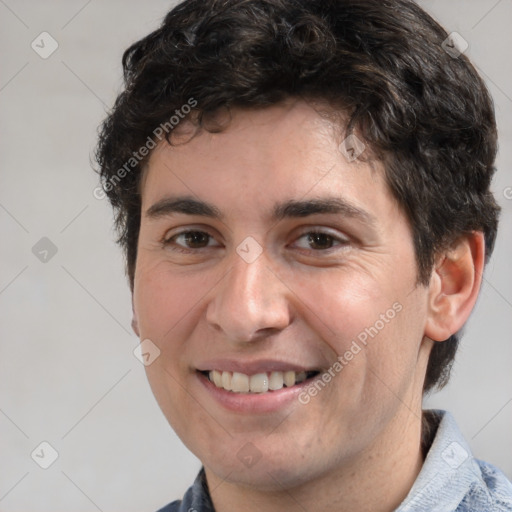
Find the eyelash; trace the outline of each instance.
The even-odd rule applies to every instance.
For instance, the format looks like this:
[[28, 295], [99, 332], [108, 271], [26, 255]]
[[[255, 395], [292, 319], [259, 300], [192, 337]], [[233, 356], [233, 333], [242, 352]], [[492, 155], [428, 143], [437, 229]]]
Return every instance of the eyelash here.
[[[342, 248], [350, 243], [349, 239], [344, 237], [336, 236], [330, 233], [320, 229], [311, 229], [304, 232], [295, 240], [298, 240], [307, 236], [316, 235], [323, 235], [329, 238], [334, 245], [326, 249], [302, 249], [302, 251], [317, 253], [329, 253], [337, 248]], [[208, 241], [215, 238], [206, 231], [198, 230], [185, 230], [170, 237], [163, 240], [162, 242], [163, 246], [167, 248], [172, 246], [172, 250], [178, 252], [189, 254], [196, 253], [201, 250], [210, 248], [211, 246], [196, 248], [187, 248], [176, 244], [176, 240], [179, 236], [194, 234], [206, 235], [209, 239]]]

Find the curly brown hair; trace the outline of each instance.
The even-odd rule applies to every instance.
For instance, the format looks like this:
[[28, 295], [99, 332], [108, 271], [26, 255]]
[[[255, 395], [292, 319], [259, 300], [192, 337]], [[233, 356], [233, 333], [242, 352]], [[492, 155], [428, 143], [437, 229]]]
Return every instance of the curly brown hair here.
[[[497, 147], [497, 135], [493, 104], [484, 83], [467, 58], [446, 52], [447, 32], [411, 0], [185, 0], [169, 12], [158, 29], [127, 49], [123, 57], [125, 87], [102, 126], [96, 156], [104, 189], [115, 210], [119, 239], [126, 256], [128, 277], [133, 288], [141, 210], [139, 184], [148, 153], [142, 158], [135, 152], [147, 144], [161, 125], [168, 123], [165, 136], [170, 143], [169, 118], [194, 99], [193, 119], [199, 129], [206, 129], [205, 117], [227, 108], [264, 108], [292, 97], [321, 99], [348, 116], [347, 134], [355, 129], [384, 164], [387, 184], [411, 223], [418, 268], [418, 284], [428, 284], [436, 255], [462, 235], [475, 231], [484, 232], [487, 258], [491, 255], [496, 237], [499, 209], [490, 190]], [[441, 343], [435, 343], [428, 362], [424, 392], [446, 385], [457, 348], [458, 334]]]

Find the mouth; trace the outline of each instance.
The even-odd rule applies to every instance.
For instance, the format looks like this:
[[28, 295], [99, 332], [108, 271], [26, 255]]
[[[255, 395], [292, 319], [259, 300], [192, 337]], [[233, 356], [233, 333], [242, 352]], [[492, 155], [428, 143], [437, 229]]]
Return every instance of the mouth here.
[[297, 372], [292, 370], [288, 371], [276, 371], [262, 372], [251, 375], [243, 374], [245, 373], [217, 370], [198, 371], [204, 376], [217, 388], [236, 394], [270, 394], [285, 388], [291, 388], [316, 377], [320, 374], [320, 370], [304, 371]]

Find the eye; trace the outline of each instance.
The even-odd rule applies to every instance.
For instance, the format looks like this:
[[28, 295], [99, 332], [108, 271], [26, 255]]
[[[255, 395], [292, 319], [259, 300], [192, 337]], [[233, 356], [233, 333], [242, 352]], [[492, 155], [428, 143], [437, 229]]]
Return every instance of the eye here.
[[209, 233], [198, 230], [189, 230], [187, 231], [183, 231], [170, 237], [165, 239], [163, 243], [166, 246], [174, 246], [173, 249], [184, 252], [189, 252], [198, 249], [215, 246], [220, 246]]
[[[348, 238], [333, 235], [323, 231], [315, 230], [304, 233], [300, 236], [295, 244], [302, 249], [317, 251], [325, 251], [337, 246], [346, 246], [349, 242]], [[302, 246], [298, 241], [303, 240]]]

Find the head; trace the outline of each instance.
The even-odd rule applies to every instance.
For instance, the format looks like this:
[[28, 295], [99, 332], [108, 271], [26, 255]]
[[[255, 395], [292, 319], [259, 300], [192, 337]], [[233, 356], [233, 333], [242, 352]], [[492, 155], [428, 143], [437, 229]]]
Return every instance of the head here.
[[[134, 300], [134, 326], [142, 339], [150, 338], [162, 354], [147, 370], [151, 386], [167, 418], [189, 447], [206, 463], [214, 465], [225, 445], [226, 453], [253, 443], [274, 468], [307, 460], [308, 476], [320, 470], [305, 452], [323, 452], [318, 433], [351, 446], [336, 456], [349, 458], [367, 447], [403, 413], [403, 402], [417, 404], [423, 393], [446, 385], [458, 342], [458, 335], [476, 300], [484, 262], [490, 256], [496, 236], [498, 209], [490, 190], [496, 152], [496, 129], [492, 103], [484, 84], [465, 56], [452, 57], [441, 45], [449, 35], [411, 0], [362, 0], [187, 0], [170, 12], [159, 29], [127, 49], [123, 59], [126, 86], [103, 126], [97, 156], [105, 191], [113, 205]], [[234, 421], [237, 406], [225, 411], [204, 399], [204, 372], [227, 363], [225, 370], [237, 371], [236, 359], [258, 374], [264, 358], [279, 371], [278, 361], [287, 361], [299, 370], [330, 372], [332, 378], [316, 399], [286, 410], [301, 424], [300, 433], [289, 420], [278, 429], [275, 415], [265, 410], [263, 427], [246, 411]], [[290, 459], [291, 442], [300, 452]], [[202, 436], [190, 423], [202, 424]], [[337, 207], [325, 200], [339, 198]], [[338, 359], [351, 351], [350, 361]], [[235, 467], [226, 462], [225, 475]]]

